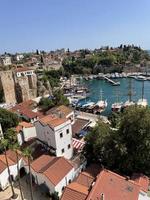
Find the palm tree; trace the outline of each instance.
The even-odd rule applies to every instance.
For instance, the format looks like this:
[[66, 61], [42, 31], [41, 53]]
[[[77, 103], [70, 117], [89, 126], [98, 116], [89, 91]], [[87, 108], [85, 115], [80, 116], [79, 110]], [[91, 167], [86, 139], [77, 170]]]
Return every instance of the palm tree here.
[[15, 152], [16, 154], [17, 161], [17, 165], [18, 179], [19, 188], [20, 192], [21, 200], [24, 200], [23, 193], [21, 185], [20, 176], [19, 162], [19, 154], [18, 153], [19, 147], [18, 143], [17, 143], [13, 145], [12, 148]]
[[13, 150], [14, 152], [15, 150], [17, 161], [17, 165], [18, 181], [19, 187], [21, 198], [23, 200], [24, 200], [23, 195], [22, 189], [21, 186], [20, 176], [19, 161], [19, 154], [18, 156], [19, 145], [17, 141], [16, 132], [14, 129], [8, 129], [5, 135], [6, 135], [7, 138], [9, 142], [11, 142], [11, 144], [9, 146], [9, 148]]
[[7, 154], [6, 150], [8, 146], [8, 140], [3, 138], [2, 140], [1, 138], [1, 144], [4, 150], [4, 153], [7, 167], [8, 171], [8, 172], [10, 183], [12, 193], [12, 197], [10, 198], [15, 199], [19, 196], [15, 193], [13, 186], [13, 182], [12, 184], [13, 181], [11, 175], [8, 161]]
[[28, 147], [23, 150], [23, 155], [27, 158], [28, 162], [29, 171], [30, 181], [30, 190], [31, 200], [33, 200], [33, 194], [32, 181], [31, 167], [31, 162], [30, 164], [32, 157], [31, 153], [32, 153], [30, 148]]

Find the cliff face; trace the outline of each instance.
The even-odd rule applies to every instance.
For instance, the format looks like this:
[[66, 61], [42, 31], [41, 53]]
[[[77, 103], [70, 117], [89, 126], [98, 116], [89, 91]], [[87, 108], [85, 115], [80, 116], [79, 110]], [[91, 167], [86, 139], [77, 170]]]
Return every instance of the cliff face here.
[[14, 77], [12, 71], [2, 71], [4, 72], [0, 72], [0, 86], [3, 90], [4, 94], [5, 102], [9, 104], [12, 103], [12, 104], [16, 103], [16, 99], [15, 84]]
[[52, 89], [50, 84], [49, 81], [43, 82], [45, 81], [39, 81], [37, 82], [38, 92], [38, 96], [43, 96], [49, 94], [51, 97], [52, 95]]

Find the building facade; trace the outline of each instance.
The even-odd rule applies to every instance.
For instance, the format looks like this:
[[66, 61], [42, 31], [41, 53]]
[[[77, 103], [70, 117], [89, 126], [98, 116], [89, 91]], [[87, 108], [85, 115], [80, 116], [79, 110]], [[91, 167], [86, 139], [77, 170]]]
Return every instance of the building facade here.
[[35, 122], [34, 124], [36, 128], [37, 138], [41, 141], [48, 145], [48, 146], [53, 148], [56, 156], [63, 156], [68, 159], [70, 159], [71, 158], [73, 153], [72, 138], [72, 132], [71, 121], [63, 118], [59, 118], [54, 116], [48, 115]]

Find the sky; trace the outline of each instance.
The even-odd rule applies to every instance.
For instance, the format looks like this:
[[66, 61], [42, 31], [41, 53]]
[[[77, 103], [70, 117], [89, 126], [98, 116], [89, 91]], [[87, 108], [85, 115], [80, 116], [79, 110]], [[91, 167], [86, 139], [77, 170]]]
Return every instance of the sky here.
[[112, 46], [117, 46], [121, 44], [133, 44], [138, 45], [145, 49], [150, 49], [150, 0], [0, 0], [0, 53], [7, 52], [13, 53], [20, 52], [35, 51], [36, 49], [48, 51], [63, 48], [68, 48], [72, 50], [83, 48], [87, 48], [92, 49], [107, 45]]

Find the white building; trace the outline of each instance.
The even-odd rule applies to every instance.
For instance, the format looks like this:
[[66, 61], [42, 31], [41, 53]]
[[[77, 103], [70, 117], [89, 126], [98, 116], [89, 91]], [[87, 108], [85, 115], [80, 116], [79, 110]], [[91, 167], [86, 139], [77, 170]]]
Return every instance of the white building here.
[[22, 54], [16, 54], [16, 60], [19, 61], [23, 59], [24, 57], [24, 55]]
[[17, 137], [19, 145], [22, 145], [23, 143], [28, 141], [34, 138], [36, 138], [36, 130], [33, 124], [29, 123], [22, 121], [24, 122], [20, 122], [18, 126], [16, 128], [17, 133]]
[[7, 55], [3, 55], [5, 56], [1, 56], [1, 61], [2, 65], [7, 66], [12, 64], [11, 59], [11, 57]]
[[71, 158], [73, 153], [72, 140], [72, 130], [71, 121], [64, 118], [59, 118], [53, 115], [48, 115], [35, 122], [34, 124], [36, 128], [37, 138], [53, 149], [56, 156], [63, 156], [68, 159], [70, 159]]
[[[74, 176], [74, 170], [73, 166], [69, 161], [62, 157], [54, 157], [47, 155], [43, 155], [41, 156], [32, 162], [31, 167], [31, 172], [34, 177], [34, 179], [35, 183], [39, 185], [44, 184], [48, 187], [50, 193], [58, 192], [59, 197], [62, 193], [66, 185], [67, 185], [73, 180]], [[28, 171], [28, 166], [27, 169]]]
[[74, 124], [75, 120], [75, 115], [74, 110], [69, 107], [62, 105], [61, 106], [55, 107], [47, 111], [47, 114], [54, 114], [58, 116], [59, 117], [63, 117], [69, 120], [71, 120], [71, 123]]
[[[4, 190], [5, 189], [10, 185], [9, 180], [10, 180], [7, 167], [6, 162], [5, 155], [1, 154], [0, 157], [0, 189]], [[10, 171], [11, 177], [13, 181], [15, 180], [18, 174], [17, 167], [17, 160], [15, 152], [14, 152], [10, 150], [8, 150], [7, 153], [8, 162]], [[19, 157], [19, 170], [22, 167], [23, 163], [22, 159], [23, 158]]]
[[34, 74], [34, 70], [26, 67], [21, 67], [23, 68], [18, 68], [15, 70], [16, 74], [17, 77], [26, 76], [32, 76]]

